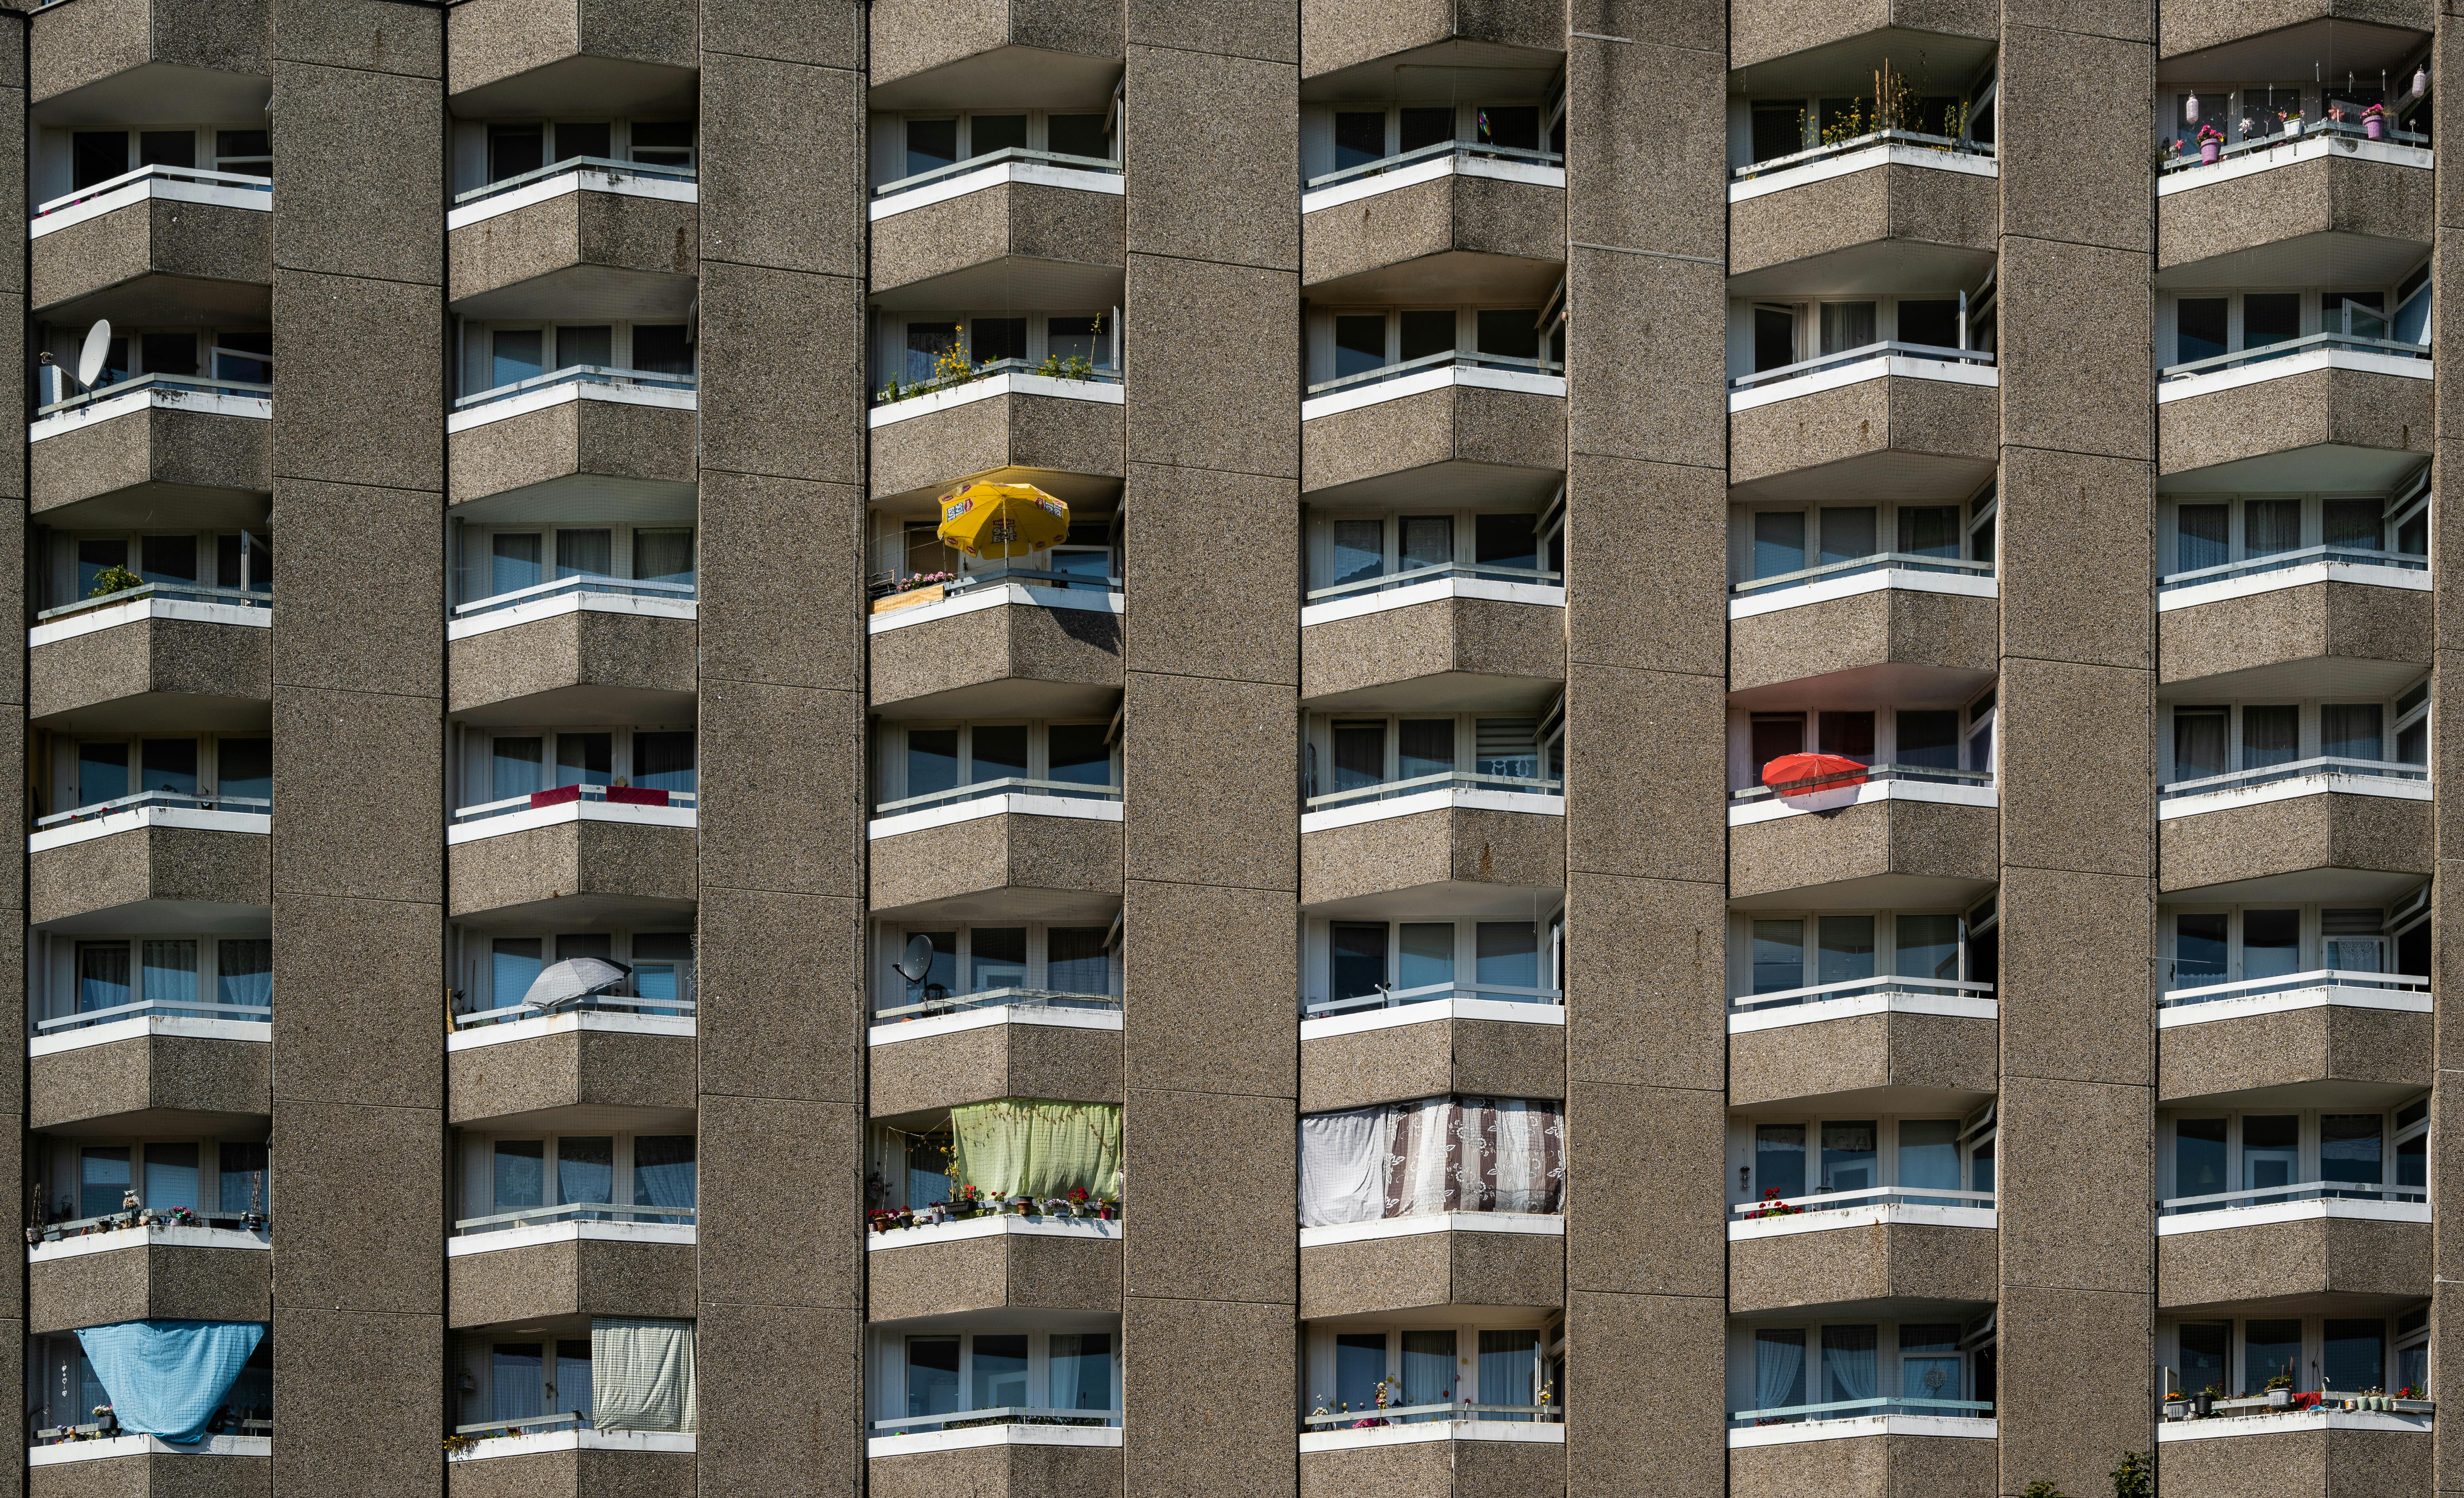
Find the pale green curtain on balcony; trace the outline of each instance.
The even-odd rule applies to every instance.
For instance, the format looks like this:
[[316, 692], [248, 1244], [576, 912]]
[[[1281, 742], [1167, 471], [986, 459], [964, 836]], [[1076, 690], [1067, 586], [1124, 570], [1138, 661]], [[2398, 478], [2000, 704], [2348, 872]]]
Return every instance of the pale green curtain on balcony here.
[[1115, 1197], [1121, 1193], [1121, 1118], [1118, 1105], [1010, 1099], [953, 1108], [951, 1115], [954, 1139], [952, 1173], [956, 1181], [973, 1185], [987, 1196], [1058, 1197], [1078, 1186], [1098, 1197]]
[[591, 1325], [591, 1424], [598, 1430], [689, 1432], [698, 1429], [693, 1321], [646, 1318], [594, 1318]]

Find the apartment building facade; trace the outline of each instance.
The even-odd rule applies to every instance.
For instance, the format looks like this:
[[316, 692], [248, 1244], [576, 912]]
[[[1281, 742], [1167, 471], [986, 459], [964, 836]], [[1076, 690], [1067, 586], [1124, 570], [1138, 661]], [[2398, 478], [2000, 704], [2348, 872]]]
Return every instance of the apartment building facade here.
[[[27, 841], [9, 954], [24, 995], [22, 1374], [31, 1498], [682, 1492], [1278, 1495], [2102, 1494], [2135, 1462], [2172, 1498], [2464, 1492], [2445, 1426], [2443, 1113], [2439, 458], [2443, 74], [2458, 23], [2431, 0], [50, 0], [0, 19], [0, 159], [27, 199], [21, 381], [19, 756]], [[1045, 545], [960, 544], [954, 507], [1012, 485], [1067, 510]]]

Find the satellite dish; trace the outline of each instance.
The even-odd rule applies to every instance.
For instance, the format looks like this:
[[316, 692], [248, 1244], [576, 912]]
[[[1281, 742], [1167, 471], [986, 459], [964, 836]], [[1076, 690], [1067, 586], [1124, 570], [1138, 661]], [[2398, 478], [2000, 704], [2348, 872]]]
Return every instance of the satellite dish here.
[[920, 982], [929, 974], [934, 955], [934, 947], [930, 936], [919, 935], [911, 938], [904, 951], [901, 960], [893, 964], [893, 969], [910, 983]]
[[109, 319], [99, 319], [93, 324], [83, 342], [76, 368], [77, 378], [80, 386], [91, 387], [103, 369], [112, 334]]

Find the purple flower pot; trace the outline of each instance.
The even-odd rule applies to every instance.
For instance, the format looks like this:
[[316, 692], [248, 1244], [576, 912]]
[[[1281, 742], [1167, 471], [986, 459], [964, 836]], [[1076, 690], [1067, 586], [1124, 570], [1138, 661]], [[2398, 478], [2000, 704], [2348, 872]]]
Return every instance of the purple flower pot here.
[[2214, 165], [2219, 159], [2220, 147], [2217, 142], [2202, 142], [2200, 148], [2201, 162], [2206, 165]]
[[2384, 139], [2384, 120], [2379, 117], [2365, 117], [2363, 122], [2366, 138], [2374, 141]]

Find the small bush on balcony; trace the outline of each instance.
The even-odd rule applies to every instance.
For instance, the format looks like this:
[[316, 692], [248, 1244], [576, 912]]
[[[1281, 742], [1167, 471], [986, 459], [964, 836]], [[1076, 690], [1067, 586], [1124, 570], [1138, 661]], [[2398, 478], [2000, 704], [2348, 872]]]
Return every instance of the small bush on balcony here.
[[99, 598], [143, 586], [143, 579], [121, 566], [112, 565], [104, 568], [97, 574], [87, 598]]

